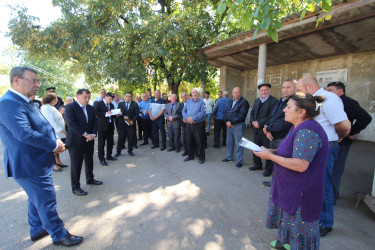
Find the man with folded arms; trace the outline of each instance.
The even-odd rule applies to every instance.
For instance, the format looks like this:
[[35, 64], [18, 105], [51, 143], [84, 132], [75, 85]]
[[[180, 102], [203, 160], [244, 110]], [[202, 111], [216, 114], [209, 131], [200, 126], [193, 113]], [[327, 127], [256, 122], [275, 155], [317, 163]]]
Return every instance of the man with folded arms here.
[[13, 177], [26, 193], [28, 197], [28, 219], [30, 227], [30, 235], [32, 241], [36, 241], [50, 234], [54, 245], [71, 246], [79, 244], [83, 241], [82, 237], [71, 235], [64, 227], [64, 223], [59, 217], [56, 209], [57, 205], [56, 198], [56, 194], [51, 174], [55, 163], [55, 158], [54, 154], [63, 152], [65, 147], [61, 140], [56, 139], [53, 127], [49, 123], [35, 106], [29, 98], [37, 93], [40, 86], [39, 80], [35, 70], [27, 67], [19, 66], [13, 68], [10, 73], [11, 87], [0, 99], [0, 135], [4, 148], [4, 164], [6, 177]]

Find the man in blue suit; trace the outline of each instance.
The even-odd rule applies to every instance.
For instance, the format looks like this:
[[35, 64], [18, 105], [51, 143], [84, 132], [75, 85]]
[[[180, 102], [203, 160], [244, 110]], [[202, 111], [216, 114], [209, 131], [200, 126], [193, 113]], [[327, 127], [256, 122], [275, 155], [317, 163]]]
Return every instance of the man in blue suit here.
[[244, 135], [245, 131], [245, 120], [249, 109], [249, 105], [248, 101], [241, 96], [241, 91], [239, 87], [235, 87], [232, 92], [233, 99], [228, 101], [226, 109], [224, 113], [224, 119], [226, 123], [227, 129], [227, 139], [226, 137], [227, 154], [226, 158], [221, 161], [226, 162], [233, 161], [234, 157], [234, 146], [236, 146], [236, 156], [237, 160], [236, 167], [241, 168], [243, 163], [244, 148], [238, 144]]
[[55, 162], [55, 158], [54, 154], [62, 152], [66, 149], [61, 140], [56, 139], [53, 128], [36, 107], [32, 103], [29, 98], [37, 93], [40, 86], [39, 80], [35, 70], [25, 67], [19, 66], [12, 69], [10, 73], [11, 88], [0, 99], [0, 135], [4, 148], [4, 160], [5, 172], [7, 177], [13, 177], [17, 183], [21, 186], [28, 196], [28, 219], [30, 226], [30, 234], [32, 242], [38, 240], [49, 234], [50, 234], [55, 245], [70, 246], [78, 244], [82, 242], [83, 238], [78, 236], [71, 235], [64, 227], [63, 221], [59, 218], [56, 208], [56, 195], [54, 187], [53, 180], [51, 176]]

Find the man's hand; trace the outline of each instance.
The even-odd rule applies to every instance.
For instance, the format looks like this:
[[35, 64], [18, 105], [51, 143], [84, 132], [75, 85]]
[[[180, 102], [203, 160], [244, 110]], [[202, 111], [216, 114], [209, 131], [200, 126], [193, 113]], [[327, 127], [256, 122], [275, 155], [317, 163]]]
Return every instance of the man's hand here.
[[271, 133], [269, 131], [266, 135], [266, 136], [271, 142], [273, 139], [273, 137]]
[[60, 153], [64, 151], [65, 151], [65, 144], [59, 139], [56, 140], [57, 146], [57, 147], [53, 152], [55, 155]]
[[86, 141], [87, 142], [88, 142], [96, 138], [95, 137], [95, 136], [91, 134], [87, 134], [85, 135]]
[[191, 118], [193, 117], [187, 117], [187, 121], [189, 124], [193, 124], [194, 122], [195, 121]]
[[183, 122], [186, 123], [187, 123], [186, 119], [183, 119]]
[[227, 120], [226, 125], [228, 128], [233, 128], [234, 126], [234, 124], [233, 126], [229, 120], [228, 122]]
[[124, 116], [124, 120], [129, 120], [129, 117], [128, 116]]
[[132, 120], [131, 120], [128, 122], [130, 127], [131, 126], [134, 124]]
[[112, 113], [113, 112], [109, 111], [105, 114], [109, 115], [112, 114]]
[[263, 128], [263, 132], [266, 136], [268, 132], [266, 128], [267, 128], [266, 124]]
[[168, 119], [170, 122], [173, 122], [173, 117], [171, 116], [169, 116]]
[[257, 121], [253, 121], [252, 124], [254, 128], [258, 128], [259, 129], [260, 128], [258, 122]]

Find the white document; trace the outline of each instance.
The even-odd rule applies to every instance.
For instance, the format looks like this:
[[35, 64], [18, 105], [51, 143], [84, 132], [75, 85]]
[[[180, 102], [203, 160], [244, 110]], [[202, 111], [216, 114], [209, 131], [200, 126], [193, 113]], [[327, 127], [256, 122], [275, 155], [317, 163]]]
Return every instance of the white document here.
[[254, 151], [263, 152], [263, 149], [256, 144], [251, 141], [248, 140], [244, 137], [242, 137], [241, 142], [240, 140], [239, 145], [245, 148], [247, 148]]
[[115, 115], [121, 114], [121, 109], [115, 109], [111, 110], [112, 113], [111, 114], [107, 114], [107, 112], [105, 116], [108, 117]]

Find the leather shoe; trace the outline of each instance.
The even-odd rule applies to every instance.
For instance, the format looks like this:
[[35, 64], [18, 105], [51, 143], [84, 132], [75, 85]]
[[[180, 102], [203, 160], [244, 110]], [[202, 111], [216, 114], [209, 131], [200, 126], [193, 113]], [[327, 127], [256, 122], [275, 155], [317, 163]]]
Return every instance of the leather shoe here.
[[171, 148], [166, 151], [169, 152], [176, 150], [173, 148]]
[[193, 158], [188, 157], [184, 159], [185, 162], [195, 159]]
[[256, 166], [256, 165], [252, 167], [249, 167], [249, 170], [254, 171], [258, 170], [262, 170], [262, 167], [260, 166]]
[[271, 182], [265, 181], [264, 181], [261, 183], [265, 186], [270, 187], [271, 186]]
[[152, 146], [151, 149], [154, 149], [160, 147], [158, 146], [154, 145], [156, 146]]
[[219, 146], [217, 145], [212, 146], [215, 148], [219, 148]]
[[133, 152], [128, 152], [128, 155], [132, 157], [134, 156]]
[[180, 149], [176, 149], [176, 153], [179, 153], [180, 151]]
[[55, 164], [58, 166], [62, 168], [64, 168], [68, 167], [68, 165], [62, 164]]
[[223, 162], [230, 162], [234, 160], [230, 160], [226, 158], [221, 161]]
[[236, 163], [236, 167], [239, 168], [240, 168], [244, 165], [241, 163]]
[[330, 228], [323, 226], [321, 226], [319, 227], [320, 231], [320, 236], [323, 237], [327, 235], [328, 233], [332, 231], [332, 228]]
[[99, 163], [103, 166], [108, 166], [107, 162], [104, 160]]
[[83, 196], [87, 195], [87, 192], [86, 192], [80, 188], [75, 188], [72, 190], [73, 194], [74, 194], [78, 196]]
[[161, 146], [160, 151], [164, 151], [166, 148], [167, 147], [162, 147]]
[[63, 246], [68, 247], [79, 244], [83, 241], [83, 237], [73, 235], [68, 232], [67, 233], [61, 240], [53, 242], [54, 245], [59, 245]]
[[182, 155], [182, 156], [186, 156], [187, 154], [187, 152], [185, 150]]
[[194, 156], [197, 157], [199, 157], [199, 155], [197, 151], [195, 153], [194, 151]]
[[271, 176], [272, 172], [272, 170], [267, 170], [269, 169], [265, 170], [263, 173], [263, 177], [264, 176], [266, 177]]
[[118, 157], [122, 154], [119, 152], [118, 152], [114, 155], [114, 157]]
[[204, 164], [205, 160], [199, 160], [200, 165], [201, 164]]
[[140, 146], [147, 145], [149, 144], [147, 143], [141, 143]]
[[101, 185], [104, 183], [101, 181], [97, 181], [99, 180], [91, 179], [93, 180], [87, 181], [87, 184], [92, 185]]
[[36, 241], [43, 238], [48, 235], [48, 232], [44, 229], [42, 232], [35, 236], [31, 236], [31, 241]]
[[106, 158], [108, 159], [106, 160], [116, 161], [117, 159], [117, 158], [111, 156]]

